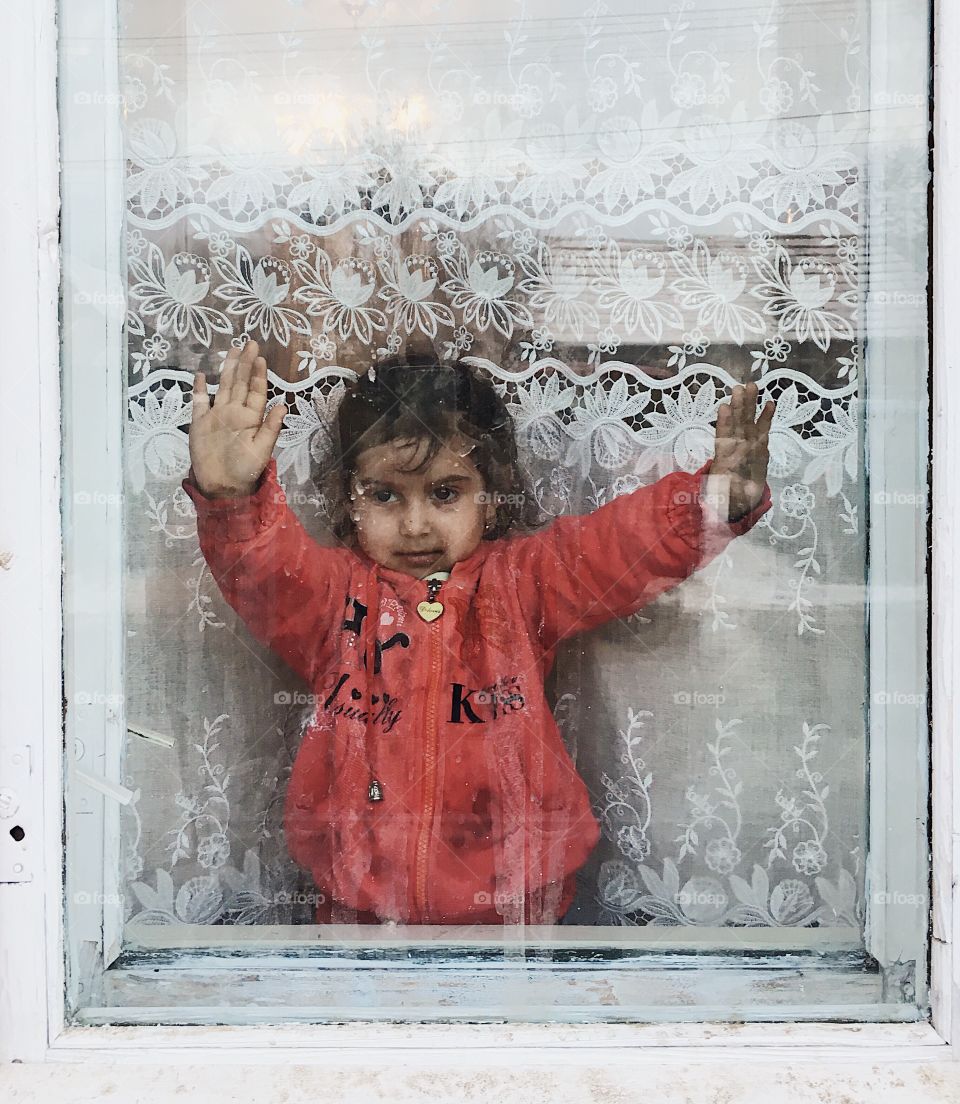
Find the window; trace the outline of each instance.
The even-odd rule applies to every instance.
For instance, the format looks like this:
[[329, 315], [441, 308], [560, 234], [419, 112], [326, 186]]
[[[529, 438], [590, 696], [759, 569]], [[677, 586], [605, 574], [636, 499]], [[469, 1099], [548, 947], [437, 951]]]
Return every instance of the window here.
[[[596, 7], [479, 22], [466, 6], [442, 25], [403, 25], [386, 9], [333, 16], [292, 7], [271, 24], [238, 6], [157, 14], [130, 0], [112, 28], [63, 12], [64, 381], [67, 765], [66, 948], [68, 1016], [76, 1023], [232, 1022], [253, 1001], [268, 1019], [765, 1019], [920, 1020], [928, 1015], [926, 810], [927, 32], [925, 13], [857, 4], [813, 4], [796, 13], [688, 5], [666, 17]], [[563, 643], [549, 678], [552, 714], [589, 792], [601, 833], [563, 923], [435, 927], [312, 923], [316, 891], [289, 860], [278, 817], [300, 733], [299, 685], [224, 603], [199, 552], [192, 504], [182, 489], [191, 372], [217, 377], [218, 354], [245, 335], [262, 342], [271, 368], [270, 393], [292, 409], [275, 456], [289, 502], [320, 540], [323, 501], [312, 477], [340, 391], [377, 354], [420, 339], [491, 378], [517, 420], [537, 505], [549, 515], [587, 514], [676, 469], [692, 473], [710, 456], [716, 407], [733, 382], [755, 379], [777, 403], [770, 480], [776, 506], [702, 571], [652, 604]]]

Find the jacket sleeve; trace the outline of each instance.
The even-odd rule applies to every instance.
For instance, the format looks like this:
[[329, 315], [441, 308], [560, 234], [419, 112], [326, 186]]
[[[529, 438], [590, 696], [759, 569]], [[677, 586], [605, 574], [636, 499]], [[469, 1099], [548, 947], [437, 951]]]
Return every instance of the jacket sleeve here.
[[747, 532], [771, 506], [770, 487], [765, 485], [761, 501], [751, 512], [732, 523], [726, 522], [726, 500], [722, 500], [722, 514], [713, 506], [715, 492], [707, 493], [710, 461], [695, 473], [677, 472], [610, 501], [588, 515], [559, 517], [546, 530], [507, 541], [506, 556], [543, 648], [550, 651], [559, 641], [613, 619], [631, 615], [711, 561], [737, 536]]
[[255, 492], [245, 497], [208, 499], [194, 483], [192, 467], [182, 486], [196, 506], [200, 547], [213, 576], [228, 603], [237, 612], [255, 638], [268, 647], [311, 685], [321, 666], [330, 660], [326, 650], [333, 646], [345, 606], [351, 553], [347, 549], [326, 547], [311, 539], [289, 506], [277, 478], [275, 459], [271, 459]]

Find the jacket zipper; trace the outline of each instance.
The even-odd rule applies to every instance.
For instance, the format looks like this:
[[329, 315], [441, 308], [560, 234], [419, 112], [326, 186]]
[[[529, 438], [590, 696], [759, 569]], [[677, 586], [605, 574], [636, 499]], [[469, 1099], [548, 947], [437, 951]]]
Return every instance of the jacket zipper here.
[[416, 855], [415, 904], [421, 922], [426, 922], [426, 897], [427, 853], [435, 806], [437, 741], [437, 693], [440, 669], [442, 622], [442, 615], [434, 624], [431, 633], [431, 684], [427, 702], [426, 725], [425, 772], [423, 814]]

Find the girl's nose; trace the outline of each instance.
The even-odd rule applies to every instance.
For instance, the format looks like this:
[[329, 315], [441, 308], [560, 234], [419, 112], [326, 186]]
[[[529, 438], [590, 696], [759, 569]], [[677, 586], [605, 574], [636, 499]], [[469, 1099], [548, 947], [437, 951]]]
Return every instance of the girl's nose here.
[[405, 536], [414, 536], [425, 533], [429, 528], [426, 511], [418, 505], [412, 504], [404, 513], [401, 522], [401, 530]]

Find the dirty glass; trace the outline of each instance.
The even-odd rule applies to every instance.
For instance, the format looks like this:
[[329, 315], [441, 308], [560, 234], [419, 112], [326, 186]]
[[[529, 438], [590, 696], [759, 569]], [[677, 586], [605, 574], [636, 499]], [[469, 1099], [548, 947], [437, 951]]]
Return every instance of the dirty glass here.
[[[470, 5], [171, 3], [125, 0], [95, 47], [75, 14], [64, 32], [65, 318], [65, 392], [69, 407], [66, 511], [76, 603], [69, 620], [68, 894], [77, 951], [109, 964], [121, 950], [237, 946], [256, 940], [505, 946], [540, 939], [569, 948], [809, 950], [868, 957], [881, 971], [859, 1001], [913, 1002], [925, 968], [925, 685], [927, 14], [922, 6], [862, 2]], [[346, 502], [356, 471], [341, 415], [363, 376], [363, 404], [475, 466], [481, 482], [459, 521], [404, 486], [370, 485]], [[191, 467], [190, 418], [228, 418], [220, 384], [251, 341], [265, 362], [264, 396], [245, 410], [287, 409], [265, 473], [203, 492]], [[744, 521], [706, 482], [721, 404], [747, 382], [774, 405], [766, 494]], [[474, 378], [474, 452], [441, 430], [453, 365]], [[439, 363], [436, 398], [396, 398], [392, 357], [407, 376]], [[396, 526], [370, 554], [355, 537], [361, 506]], [[443, 550], [448, 577], [424, 581], [436, 558], [398, 569], [400, 551]]]

